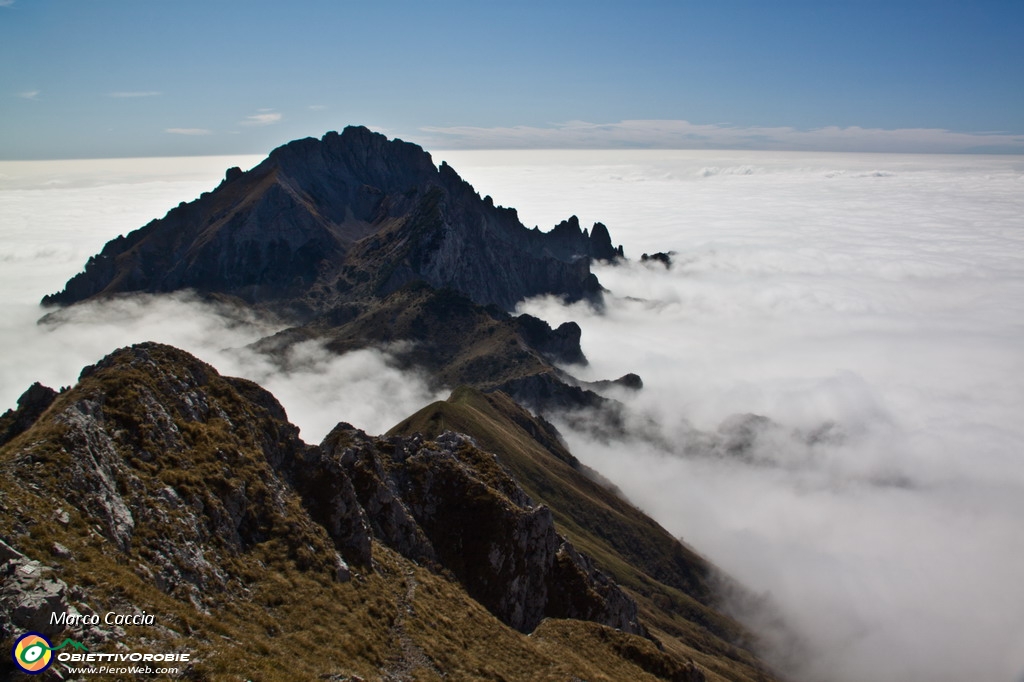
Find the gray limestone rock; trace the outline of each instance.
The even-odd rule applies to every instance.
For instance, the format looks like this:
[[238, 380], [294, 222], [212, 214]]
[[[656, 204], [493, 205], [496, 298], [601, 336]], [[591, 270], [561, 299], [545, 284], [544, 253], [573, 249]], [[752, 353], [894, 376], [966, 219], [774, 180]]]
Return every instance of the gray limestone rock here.
[[0, 638], [6, 639], [20, 632], [34, 631], [53, 636], [61, 631], [63, 627], [51, 625], [51, 614], [61, 614], [68, 610], [67, 585], [54, 577], [51, 569], [29, 558], [0, 541], [0, 575]]
[[505, 623], [523, 632], [530, 632], [546, 617], [577, 618], [591, 620], [634, 633], [645, 632], [638, 622], [636, 605], [620, 588], [558, 534], [549, 508], [534, 504], [494, 456], [479, 449], [470, 437], [446, 431], [430, 442], [417, 435], [406, 438], [372, 439], [344, 424], [329, 435], [324, 445], [339, 453], [366, 511], [376, 537], [410, 559], [433, 562], [453, 573], [472, 596]]

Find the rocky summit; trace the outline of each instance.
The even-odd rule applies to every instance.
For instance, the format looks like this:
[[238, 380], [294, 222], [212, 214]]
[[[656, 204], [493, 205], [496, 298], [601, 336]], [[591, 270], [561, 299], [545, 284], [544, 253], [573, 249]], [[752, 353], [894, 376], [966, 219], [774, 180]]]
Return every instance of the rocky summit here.
[[355, 126], [341, 132], [295, 141], [273, 151], [266, 160], [248, 172], [231, 168], [219, 187], [125, 237], [111, 240], [63, 290], [42, 299], [45, 305], [65, 305], [93, 297], [136, 292], [166, 292], [184, 289], [231, 295], [251, 303], [264, 303], [300, 315], [324, 312], [342, 303], [386, 295], [413, 281], [462, 292], [474, 302], [510, 310], [524, 298], [548, 293], [572, 300], [600, 297], [600, 286], [588, 267], [593, 259], [612, 260], [622, 255], [622, 247], [613, 247], [607, 228], [597, 223], [588, 234], [574, 216], [548, 232], [525, 228], [514, 209], [496, 207], [490, 197], [481, 198], [446, 162], [437, 167], [423, 148]]
[[568, 322], [553, 330], [540, 319], [509, 314], [526, 297], [546, 295], [601, 304], [603, 289], [589, 268], [595, 260], [616, 261], [624, 258], [622, 246], [614, 247], [607, 227], [597, 222], [588, 233], [574, 216], [545, 232], [521, 225], [515, 210], [495, 206], [489, 196], [483, 198], [446, 163], [435, 167], [429, 154], [414, 144], [385, 138], [359, 126], [316, 139], [297, 140], [273, 151], [266, 160], [248, 172], [230, 168], [220, 186], [132, 233], [108, 242], [61, 291], [42, 299], [45, 306], [60, 306], [117, 296], [187, 290], [276, 315], [294, 327], [254, 346], [280, 363], [294, 343], [317, 338], [336, 353], [371, 346], [385, 349], [402, 364], [424, 370], [437, 387], [452, 388], [464, 383], [485, 390], [501, 389], [535, 410], [590, 408], [603, 403], [595, 389], [576, 380], [561, 366], [586, 364], [578, 325]]
[[429, 154], [414, 144], [385, 138], [359, 126], [316, 139], [297, 140], [275, 150], [253, 170], [230, 169], [221, 185], [132, 233], [108, 242], [61, 291], [42, 299], [47, 307], [118, 296], [186, 290], [275, 314], [294, 327], [255, 346], [279, 362], [295, 342], [318, 338], [337, 353], [368, 346], [385, 347], [404, 365], [417, 364], [440, 388], [468, 384], [486, 390], [501, 388], [537, 410], [595, 407], [602, 399], [557, 366], [585, 363], [578, 326], [569, 322], [552, 331], [542, 320], [509, 314], [522, 299], [540, 295], [601, 303], [603, 289], [589, 268], [595, 260], [616, 261], [624, 257], [622, 246], [614, 247], [607, 227], [597, 222], [588, 233], [574, 216], [545, 232], [522, 225], [514, 209], [496, 207], [490, 197], [483, 198], [446, 163], [435, 167]]

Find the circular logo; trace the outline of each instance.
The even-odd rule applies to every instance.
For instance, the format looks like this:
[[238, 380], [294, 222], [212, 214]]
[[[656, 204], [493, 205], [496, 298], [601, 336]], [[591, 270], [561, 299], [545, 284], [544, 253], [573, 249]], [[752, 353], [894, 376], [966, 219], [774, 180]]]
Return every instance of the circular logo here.
[[22, 671], [28, 674], [38, 674], [44, 672], [52, 663], [53, 655], [50, 641], [40, 633], [30, 632], [19, 637], [12, 648], [12, 657], [16, 666]]

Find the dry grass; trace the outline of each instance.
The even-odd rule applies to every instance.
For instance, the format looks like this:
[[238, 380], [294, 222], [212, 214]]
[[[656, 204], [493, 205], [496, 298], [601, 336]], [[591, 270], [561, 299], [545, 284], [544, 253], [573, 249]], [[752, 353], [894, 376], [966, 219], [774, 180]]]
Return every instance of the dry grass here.
[[655, 522], [606, 487], [585, 475], [546, 425], [538, 421], [501, 392], [487, 394], [465, 387], [456, 390], [448, 400], [430, 405], [393, 428], [391, 434], [420, 432], [430, 438], [447, 429], [470, 434], [485, 451], [495, 452], [532, 499], [551, 508], [559, 531], [636, 598], [644, 621], [672, 645], [667, 647], [683, 660], [692, 659], [732, 680], [767, 680], [768, 676], [751, 652], [740, 645], [751, 638], [739, 624], [715, 610], [715, 595], [711, 585], [716, 569], [671, 536]]
[[[564, 533], [637, 594], [645, 619], [665, 644], [665, 654], [647, 640], [589, 623], [547, 620], [529, 637], [507, 627], [466, 594], [457, 582], [418, 566], [385, 547], [374, 545], [374, 567], [343, 583], [334, 579], [332, 543], [266, 462], [265, 448], [285, 444], [291, 432], [249, 387], [218, 378], [209, 367], [189, 364], [170, 352], [162, 359], [181, 380], [209, 373], [204, 392], [211, 405], [210, 417], [196, 421], [185, 419], [158, 376], [142, 367], [99, 370], [62, 395], [34, 427], [0, 449], [0, 538], [48, 566], [74, 590], [73, 604], [93, 612], [147, 610], [161, 627], [129, 627], [118, 644], [134, 651], [189, 651], [193, 658], [182, 679], [286, 681], [357, 675], [365, 679], [456, 680], [619, 680], [672, 679], [692, 658], [714, 679], [757, 680], [749, 654], [729, 645], [687, 614], [710, 619], [714, 612], [683, 591], [652, 578], [648, 566], [658, 567], [660, 546], [650, 538], [635, 546], [624, 534], [656, 531], [653, 523], [542, 447], [515, 421], [524, 419], [498, 396], [487, 398], [472, 392], [420, 414], [402, 427], [427, 432], [452, 428], [472, 434], [484, 449], [494, 451], [533, 497], [550, 505]], [[102, 399], [106, 430], [121, 432], [116, 441], [123, 465], [116, 474], [119, 492], [132, 502], [136, 525], [129, 548], [123, 550], [105, 536], [95, 517], [71, 503], [80, 498], [68, 473], [74, 469], [65, 427], [53, 417], [88, 396]], [[201, 537], [204, 556], [224, 580], [210, 580], [198, 594], [181, 586], [160, 589], [153, 577], [161, 571], [160, 554], [174, 538]], [[251, 523], [255, 529], [239, 546], [209, 532], [229, 490], [243, 484], [254, 501]], [[180, 448], [159, 448], [162, 430], [136, 416], [148, 393], [167, 409], [180, 436]], [[169, 506], [158, 493], [171, 486], [188, 507]], [[493, 458], [473, 462], [483, 475], [497, 475]], [[54, 542], [66, 546], [72, 558], [55, 556]], [[145, 448], [160, 454], [148, 461], [138, 455]], [[58, 521], [57, 508], [68, 512], [68, 523]], [[645, 552], [652, 554], [646, 563], [635, 560]], [[94, 649], [111, 652], [113, 642]], [[668, 595], [655, 606], [654, 594]], [[206, 528], [183, 527], [197, 521]]]

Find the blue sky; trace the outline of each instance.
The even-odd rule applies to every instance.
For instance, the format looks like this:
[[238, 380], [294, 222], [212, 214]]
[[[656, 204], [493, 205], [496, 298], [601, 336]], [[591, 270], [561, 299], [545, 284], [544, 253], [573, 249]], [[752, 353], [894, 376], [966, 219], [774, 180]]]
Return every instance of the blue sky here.
[[433, 148], [542, 147], [692, 147], [893, 151], [1024, 151], [1024, 3], [1020, 1], [865, 0], [802, 2], [611, 2], [599, 0], [531, 2], [387, 2], [220, 0], [0, 0], [0, 158], [64, 158], [242, 153], [262, 153], [288, 140], [359, 123]]

